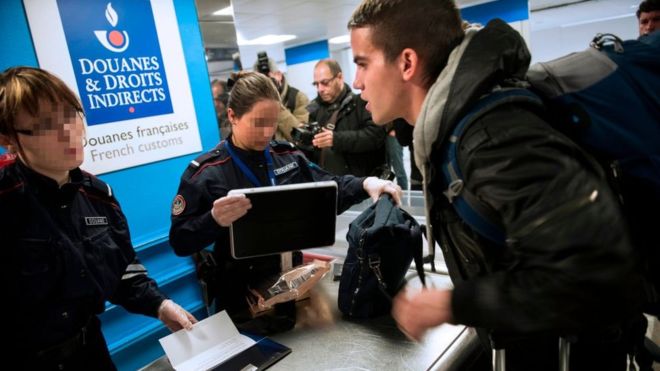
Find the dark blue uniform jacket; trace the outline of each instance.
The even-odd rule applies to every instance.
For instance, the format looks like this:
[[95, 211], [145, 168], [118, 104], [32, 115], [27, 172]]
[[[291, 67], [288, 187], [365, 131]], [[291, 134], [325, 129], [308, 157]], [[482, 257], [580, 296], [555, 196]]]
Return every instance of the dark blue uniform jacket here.
[[[228, 309], [230, 313], [245, 306], [246, 285], [258, 282], [268, 275], [277, 273], [280, 269], [280, 259], [278, 255], [247, 259], [236, 260], [231, 257], [229, 243], [229, 229], [218, 225], [211, 215], [213, 201], [226, 195], [232, 189], [255, 187], [232, 159], [226, 148], [226, 141], [222, 141], [214, 149], [192, 161], [182, 176], [178, 192], [172, 208], [172, 225], [170, 231], [170, 243], [177, 255], [184, 256], [190, 255], [214, 243], [214, 255], [219, 265], [218, 279], [221, 287], [215, 294], [219, 300], [219, 309]], [[272, 156], [276, 184], [288, 184], [332, 180], [338, 184], [338, 202], [337, 209], [339, 213], [368, 197], [362, 186], [364, 179], [351, 176], [333, 176], [309, 161], [302, 153], [287, 142], [271, 142], [270, 151]], [[266, 161], [263, 152], [244, 151], [232, 144], [232, 149], [251, 170], [263, 185], [269, 184]], [[290, 205], [281, 205], [284, 209]]]
[[125, 218], [109, 186], [97, 178], [78, 169], [70, 171], [71, 181], [60, 188], [55, 181], [33, 171], [18, 161], [0, 161], [0, 247], [1, 281], [3, 298], [2, 321], [16, 338], [13, 345], [23, 352], [31, 354], [63, 342], [75, 335], [94, 315], [104, 312], [106, 299], [133, 312], [156, 317], [159, 305], [165, 298], [158, 290], [156, 283], [147, 277], [145, 269], [136, 259]]

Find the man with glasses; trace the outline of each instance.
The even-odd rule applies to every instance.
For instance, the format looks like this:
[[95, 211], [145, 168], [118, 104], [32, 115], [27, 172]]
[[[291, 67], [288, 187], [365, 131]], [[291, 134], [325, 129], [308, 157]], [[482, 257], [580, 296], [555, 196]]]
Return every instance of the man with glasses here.
[[312, 159], [328, 171], [337, 175], [352, 174], [358, 176], [379, 175], [387, 168], [385, 156], [385, 145], [386, 133], [384, 129], [375, 125], [364, 101], [358, 95], [353, 93], [348, 85], [344, 83], [342, 71], [338, 63], [331, 59], [324, 59], [317, 63], [314, 70], [314, 80], [313, 85], [317, 88], [318, 95], [308, 107], [310, 114], [310, 122], [318, 122], [322, 130], [314, 136], [312, 143], [316, 151], [312, 154]]

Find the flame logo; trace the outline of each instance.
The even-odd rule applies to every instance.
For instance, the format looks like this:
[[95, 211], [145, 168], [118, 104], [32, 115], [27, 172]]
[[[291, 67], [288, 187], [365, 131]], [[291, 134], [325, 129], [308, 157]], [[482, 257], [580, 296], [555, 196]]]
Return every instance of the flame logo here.
[[[113, 52], [119, 53], [125, 51], [129, 45], [129, 34], [125, 31], [112, 30], [111, 32], [105, 31], [98, 31], [97, 29], [94, 33], [101, 45]], [[117, 26], [119, 18], [111, 3], [107, 3], [105, 14], [107, 20], [114, 29]]]

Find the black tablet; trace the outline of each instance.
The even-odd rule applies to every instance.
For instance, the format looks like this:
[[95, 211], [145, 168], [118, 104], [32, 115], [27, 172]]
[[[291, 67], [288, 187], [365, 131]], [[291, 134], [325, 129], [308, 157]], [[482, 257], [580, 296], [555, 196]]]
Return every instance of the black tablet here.
[[230, 225], [231, 256], [238, 259], [279, 253], [310, 248], [334, 245], [337, 207], [337, 184], [333, 181], [327, 181], [231, 190], [228, 194], [245, 194], [251, 201], [252, 207], [245, 215]]

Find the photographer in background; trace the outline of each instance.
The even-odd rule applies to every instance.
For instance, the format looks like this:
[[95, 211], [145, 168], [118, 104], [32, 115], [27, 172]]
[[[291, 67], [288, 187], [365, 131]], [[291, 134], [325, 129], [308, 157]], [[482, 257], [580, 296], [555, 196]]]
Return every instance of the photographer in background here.
[[309, 99], [303, 92], [288, 84], [283, 73], [279, 71], [276, 64], [273, 59], [269, 58], [265, 52], [258, 52], [258, 58], [253, 67], [254, 71], [270, 77], [277, 87], [282, 105], [278, 114], [277, 129], [274, 139], [292, 141], [291, 135], [291, 131], [295, 128], [307, 123], [309, 114], [306, 107], [309, 103]]
[[[312, 102], [308, 108], [310, 112], [310, 124], [305, 129], [314, 133], [312, 144], [315, 150], [311, 156], [312, 160], [328, 171], [338, 175], [351, 174], [357, 176], [365, 176], [372, 175], [381, 177], [385, 171], [389, 171], [385, 155], [385, 146], [386, 132], [384, 128], [375, 125], [370, 114], [366, 108], [366, 102], [352, 92], [350, 88], [343, 80], [343, 76], [340, 66], [334, 59], [324, 59], [317, 63], [314, 70], [314, 80], [313, 85], [317, 88], [318, 95]], [[298, 130], [295, 136], [302, 131]]]

